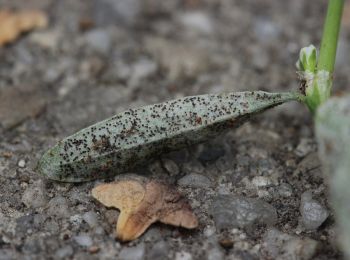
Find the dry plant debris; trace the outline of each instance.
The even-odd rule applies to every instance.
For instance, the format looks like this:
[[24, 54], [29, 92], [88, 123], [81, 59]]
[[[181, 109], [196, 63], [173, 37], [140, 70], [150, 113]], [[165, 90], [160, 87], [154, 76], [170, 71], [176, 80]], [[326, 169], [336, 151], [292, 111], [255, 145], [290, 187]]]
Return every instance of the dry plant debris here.
[[144, 182], [133, 180], [122, 180], [116, 182], [99, 185], [92, 190], [93, 197], [108, 207], [113, 207], [117, 208], [121, 211], [118, 220], [116, 230], [116, 237], [122, 241], [129, 241], [137, 238], [144, 233], [147, 228], [153, 223], [159, 221], [166, 224], [192, 229], [198, 227], [198, 221], [187, 201], [173, 188], [163, 183], [157, 181], [151, 180]]
[[15, 40], [23, 33], [38, 28], [43, 28], [47, 27], [48, 23], [48, 19], [46, 14], [39, 10], [24, 10], [15, 12], [7, 9], [0, 9], [0, 47], [1, 47]]

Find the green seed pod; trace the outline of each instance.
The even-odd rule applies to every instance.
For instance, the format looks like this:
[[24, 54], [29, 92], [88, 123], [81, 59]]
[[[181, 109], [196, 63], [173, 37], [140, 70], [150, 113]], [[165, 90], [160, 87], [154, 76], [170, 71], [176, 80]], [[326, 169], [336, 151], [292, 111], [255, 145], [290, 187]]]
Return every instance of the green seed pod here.
[[44, 154], [38, 164], [38, 171], [51, 179], [68, 182], [81, 182], [115, 175], [132, 169], [136, 166], [146, 162], [154, 156], [213, 138], [225, 130], [239, 125], [252, 115], [287, 101], [299, 99], [299, 95], [295, 93], [270, 93], [257, 91], [255, 92], [244, 92], [221, 94], [211, 94], [196, 96], [192, 96], [134, 109], [130, 109], [117, 115], [86, 128], [62, 140]]
[[317, 110], [316, 119], [316, 134], [319, 145], [319, 153], [325, 175], [328, 179], [332, 204], [334, 209], [337, 222], [341, 235], [339, 241], [346, 255], [346, 259], [350, 259], [350, 206], [349, 202], [350, 194], [350, 110], [350, 95], [342, 97], [332, 97]]

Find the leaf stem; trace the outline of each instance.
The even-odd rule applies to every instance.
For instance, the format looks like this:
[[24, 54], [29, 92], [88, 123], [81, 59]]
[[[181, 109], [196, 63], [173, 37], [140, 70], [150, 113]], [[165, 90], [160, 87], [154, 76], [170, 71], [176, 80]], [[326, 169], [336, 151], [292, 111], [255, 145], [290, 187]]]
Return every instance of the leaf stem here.
[[320, 54], [317, 67], [319, 71], [324, 70], [332, 73], [334, 70], [338, 38], [342, 14], [344, 4], [344, 0], [329, 0], [328, 4], [328, 8], [325, 22], [324, 27], [322, 39], [321, 43]]

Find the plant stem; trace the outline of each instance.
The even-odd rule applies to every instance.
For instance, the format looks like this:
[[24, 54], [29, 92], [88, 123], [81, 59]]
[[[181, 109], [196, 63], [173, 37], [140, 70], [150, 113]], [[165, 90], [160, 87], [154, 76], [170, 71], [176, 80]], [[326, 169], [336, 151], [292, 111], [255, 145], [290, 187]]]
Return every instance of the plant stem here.
[[318, 62], [318, 67], [317, 65], [318, 70], [324, 70], [332, 73], [334, 70], [338, 38], [342, 14], [344, 4], [344, 0], [329, 0], [327, 14], [325, 22], [320, 51], [320, 54]]

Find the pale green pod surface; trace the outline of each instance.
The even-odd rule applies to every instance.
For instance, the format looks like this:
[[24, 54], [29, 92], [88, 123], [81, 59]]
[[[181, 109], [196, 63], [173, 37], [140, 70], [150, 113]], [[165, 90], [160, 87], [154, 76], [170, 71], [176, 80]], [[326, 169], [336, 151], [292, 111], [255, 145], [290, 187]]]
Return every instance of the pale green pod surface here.
[[350, 95], [342, 97], [334, 97], [330, 99], [318, 109], [316, 119], [316, 133], [319, 145], [319, 154], [324, 170], [329, 180], [331, 198], [341, 235], [339, 240], [347, 256], [347, 259], [350, 259]]
[[60, 181], [73, 182], [79, 182], [112, 176], [130, 170], [136, 166], [146, 162], [152, 157], [172, 150], [179, 149], [192, 144], [204, 141], [220, 134], [223, 130], [238, 126], [251, 115], [285, 102], [299, 99], [298, 93], [270, 93], [258, 91], [254, 92], [242, 92], [222, 94], [211, 94], [187, 97], [134, 109], [130, 109], [117, 115], [86, 128], [62, 140], [44, 154], [38, 165], [38, 171], [49, 178]]

